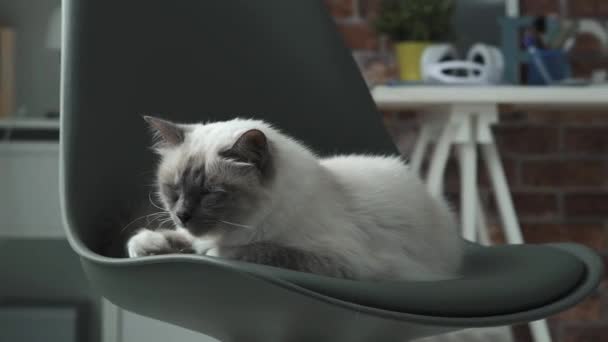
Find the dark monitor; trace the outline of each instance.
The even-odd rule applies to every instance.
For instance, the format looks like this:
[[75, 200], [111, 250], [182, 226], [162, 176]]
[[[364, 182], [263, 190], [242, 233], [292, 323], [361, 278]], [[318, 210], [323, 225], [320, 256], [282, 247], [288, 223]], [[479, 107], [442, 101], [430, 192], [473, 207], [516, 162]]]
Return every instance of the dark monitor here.
[[465, 51], [475, 43], [480, 42], [497, 46], [500, 46], [500, 29], [498, 19], [506, 15], [505, 5], [505, 0], [456, 0], [456, 9], [454, 21], [455, 34], [453, 39], [460, 51]]

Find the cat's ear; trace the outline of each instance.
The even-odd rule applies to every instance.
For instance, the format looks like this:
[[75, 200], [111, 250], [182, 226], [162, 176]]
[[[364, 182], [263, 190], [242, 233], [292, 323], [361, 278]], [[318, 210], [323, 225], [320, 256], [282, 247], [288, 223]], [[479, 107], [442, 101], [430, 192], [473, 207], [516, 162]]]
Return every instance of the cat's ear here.
[[184, 129], [177, 124], [161, 119], [155, 117], [149, 116], [143, 116], [144, 120], [148, 123], [154, 135], [157, 140], [157, 147], [169, 147], [176, 146], [183, 143], [185, 137], [185, 133]]
[[241, 135], [230, 149], [222, 153], [222, 156], [228, 158], [241, 162], [251, 164], [255, 166], [262, 171], [264, 170], [270, 157], [267, 137], [263, 132], [257, 129], [252, 129], [247, 131]]

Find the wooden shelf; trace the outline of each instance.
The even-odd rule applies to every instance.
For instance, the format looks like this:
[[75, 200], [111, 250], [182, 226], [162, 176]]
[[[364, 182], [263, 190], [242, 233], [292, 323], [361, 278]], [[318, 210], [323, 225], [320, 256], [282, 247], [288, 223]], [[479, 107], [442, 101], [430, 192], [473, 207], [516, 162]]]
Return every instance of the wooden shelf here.
[[26, 129], [55, 129], [59, 130], [60, 124], [59, 119], [30, 118], [6, 118], [4, 119], [0, 119], [0, 128]]

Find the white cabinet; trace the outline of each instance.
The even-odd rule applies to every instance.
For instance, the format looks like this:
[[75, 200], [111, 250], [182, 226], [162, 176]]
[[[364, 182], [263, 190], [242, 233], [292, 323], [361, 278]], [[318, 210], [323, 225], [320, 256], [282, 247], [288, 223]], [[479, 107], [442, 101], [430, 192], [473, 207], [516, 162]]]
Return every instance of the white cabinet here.
[[[59, 185], [59, 144], [55, 141], [36, 142], [20, 139], [2, 140], [6, 128], [25, 130], [58, 130], [58, 123], [43, 120], [7, 121], [0, 121], [0, 175], [0, 239], [10, 244], [12, 239], [65, 239], [60, 208]], [[215, 342], [216, 340], [194, 332], [118, 309], [107, 301], [103, 301], [101, 317], [101, 342], [108, 342]]]
[[0, 225], [0, 238], [64, 238], [60, 212], [58, 162], [59, 147], [58, 143], [36, 142], [0, 142], [0, 217], [2, 221]]

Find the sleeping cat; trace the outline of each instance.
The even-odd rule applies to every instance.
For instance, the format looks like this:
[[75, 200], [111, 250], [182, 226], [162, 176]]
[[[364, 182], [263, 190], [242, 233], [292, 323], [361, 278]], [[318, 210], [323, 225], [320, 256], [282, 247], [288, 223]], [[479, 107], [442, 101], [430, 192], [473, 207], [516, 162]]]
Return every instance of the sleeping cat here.
[[156, 230], [141, 229], [126, 243], [129, 257], [174, 253], [192, 253], [257, 263], [341, 278], [369, 280], [435, 280], [458, 276], [463, 250], [454, 216], [443, 199], [431, 197], [422, 183], [399, 158], [393, 157], [355, 155], [320, 158], [302, 144], [262, 121], [240, 119], [204, 124], [177, 124], [151, 117], [145, 117], [157, 138], [155, 149], [160, 158], [157, 174], [158, 198], [176, 228]]

